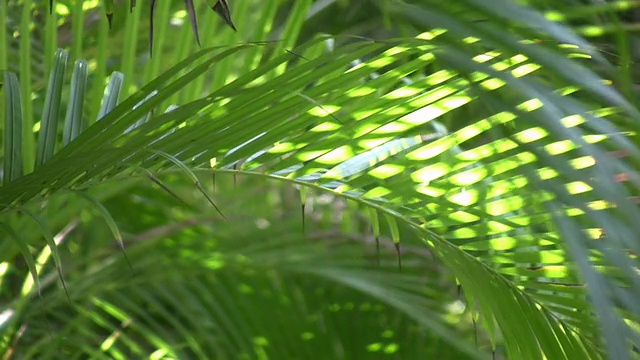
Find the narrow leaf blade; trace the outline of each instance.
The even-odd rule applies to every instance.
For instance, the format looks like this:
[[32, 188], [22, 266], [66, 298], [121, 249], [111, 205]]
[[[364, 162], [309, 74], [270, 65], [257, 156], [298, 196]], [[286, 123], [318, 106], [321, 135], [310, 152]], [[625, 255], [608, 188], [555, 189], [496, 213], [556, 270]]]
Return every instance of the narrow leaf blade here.
[[4, 183], [12, 181], [23, 175], [22, 142], [22, 115], [20, 85], [15, 73], [5, 72], [5, 127], [4, 152], [5, 156], [4, 163]]
[[56, 53], [53, 66], [51, 73], [43, 111], [38, 139], [36, 158], [36, 168], [40, 166], [53, 156], [55, 149], [61, 100], [64, 77], [69, 57], [69, 55], [66, 51], [59, 49]]
[[86, 93], [86, 89], [88, 73], [88, 65], [86, 61], [82, 60], [78, 60], [75, 65], [72, 80], [70, 100], [68, 105], [63, 136], [63, 146], [65, 146], [78, 136], [83, 129], [83, 120], [84, 98]]

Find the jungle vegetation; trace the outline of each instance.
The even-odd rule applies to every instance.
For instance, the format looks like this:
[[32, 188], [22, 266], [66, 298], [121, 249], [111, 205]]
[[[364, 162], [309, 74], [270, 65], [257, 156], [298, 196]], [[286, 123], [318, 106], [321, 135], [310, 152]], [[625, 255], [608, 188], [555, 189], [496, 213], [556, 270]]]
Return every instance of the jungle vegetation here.
[[638, 84], [640, 0], [282, 0], [138, 1], [4, 0], [0, 2], [0, 139], [0, 354], [9, 359], [637, 359], [640, 346], [640, 210], [638, 206], [640, 151], [640, 94]]

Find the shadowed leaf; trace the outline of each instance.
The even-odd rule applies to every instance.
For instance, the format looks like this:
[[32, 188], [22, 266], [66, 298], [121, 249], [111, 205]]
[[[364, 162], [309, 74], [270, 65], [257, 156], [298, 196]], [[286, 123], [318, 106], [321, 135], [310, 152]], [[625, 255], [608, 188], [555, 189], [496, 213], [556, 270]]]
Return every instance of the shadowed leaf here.
[[302, 186], [300, 188], [300, 194], [301, 212], [301, 216], [302, 226], [303, 236], [306, 232], [305, 215], [305, 209], [307, 201], [307, 191], [306, 187]]
[[197, 21], [197, 18], [193, 2], [193, 0], [185, 0], [185, 5], [189, 20], [191, 24], [192, 30], [195, 36], [198, 46], [201, 46]]
[[54, 155], [57, 138], [57, 131], [59, 123], [58, 119], [61, 107], [64, 80], [69, 54], [65, 51], [59, 49], [56, 53], [53, 68], [50, 75], [49, 84], [45, 105], [41, 121], [41, 129], [38, 136], [38, 143], [36, 157], [36, 167], [40, 167]]
[[14, 180], [23, 175], [22, 140], [22, 128], [23, 124], [20, 86], [16, 75], [10, 72], [4, 72], [5, 91], [5, 104], [4, 143], [4, 164], [3, 182], [6, 183]]
[[27, 215], [37, 224], [43, 235], [46, 241], [54, 261], [58, 276], [59, 279], [63, 287], [67, 299], [71, 304], [71, 298], [70, 298], [66, 283], [63, 276], [62, 269], [62, 262], [57, 248], [58, 242], [62, 240], [56, 241], [56, 240], [49, 230], [48, 226], [45, 224], [43, 219], [34, 213], [29, 210], [23, 208], [19, 211]]
[[41, 286], [36, 264], [36, 260], [33, 255], [30, 251], [26, 243], [16, 234], [14, 230], [5, 224], [0, 223], [0, 227], [5, 233], [9, 235], [9, 238], [13, 239], [15, 244], [19, 247], [21, 254], [26, 262], [33, 281], [36, 285], [37, 290], [40, 297], [42, 296]]
[[67, 109], [67, 113], [65, 119], [62, 144], [65, 146], [77, 137], [83, 131], [83, 113], [88, 73], [88, 66], [86, 61], [78, 60], [75, 65], [72, 79], [70, 99], [70, 103]]
[[108, 20], [109, 27], [110, 29], [112, 28], [112, 24], [114, 8], [114, 0], [104, 0], [104, 5], [106, 16]]
[[111, 214], [103, 204], [95, 198], [84, 192], [78, 192], [79, 195], [90, 203], [95, 207], [106, 222], [113, 235], [116, 240], [121, 251], [131, 271], [133, 272], [133, 268], [125, 250], [125, 246], [123, 238], [119, 229], [114, 219]]
[[230, 11], [226, 0], [218, 0], [218, 1], [212, 8], [226, 23], [228, 25], [235, 31], [237, 31], [236, 27], [235, 26], [232, 21]]
[[184, 163], [173, 156], [161, 151], [155, 150], [151, 150], [152, 152], [161, 156], [167, 159], [176, 165], [191, 177], [194, 182], [194, 184], [198, 189], [205, 197], [207, 200], [215, 209], [222, 217], [226, 219], [226, 217], [217, 206], [206, 192], [202, 186], [199, 180], [192, 170], [184, 164]]

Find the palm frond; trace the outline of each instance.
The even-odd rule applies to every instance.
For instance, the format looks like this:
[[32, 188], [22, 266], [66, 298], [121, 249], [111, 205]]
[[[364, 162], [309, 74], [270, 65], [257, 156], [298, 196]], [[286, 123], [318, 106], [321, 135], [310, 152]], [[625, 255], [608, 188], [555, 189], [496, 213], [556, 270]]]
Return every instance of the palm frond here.
[[[134, 79], [124, 78], [122, 99], [110, 102], [96, 122], [55, 153], [50, 150], [35, 170], [0, 186], [0, 215], [17, 230], [27, 227], [16, 211], [28, 208], [36, 219], [57, 209], [69, 191], [90, 191], [100, 184], [126, 180], [135, 192], [102, 195], [107, 213], [133, 202], [140, 213], [149, 212], [148, 231], [166, 231], [166, 220], [184, 216], [185, 225], [174, 238], [149, 236], [127, 248], [135, 273], [130, 275], [110, 247], [97, 246], [83, 259], [70, 245], [67, 268], [70, 305], [55, 284], [54, 271], [40, 277], [47, 305], [19, 311], [65, 326], [63, 339], [85, 337], [87, 341], [64, 342], [62, 353], [134, 358], [158, 352], [169, 356], [203, 358], [233, 354], [305, 357], [317, 345], [291, 339], [321, 333], [327, 357], [359, 357], [372, 341], [370, 335], [349, 344], [333, 332], [341, 327], [309, 294], [327, 287], [348, 299], [373, 299], [387, 307], [397, 325], [408, 319], [432, 336], [448, 341], [444, 351], [474, 356], [472, 341], [459, 342], [456, 333], [470, 340], [469, 328], [480, 329], [478, 347], [519, 359], [632, 358], [632, 349], [640, 347], [638, 332], [640, 283], [635, 235], [640, 232], [639, 213], [634, 197], [640, 181], [635, 170], [640, 153], [636, 143], [638, 109], [629, 83], [615, 87], [616, 64], [570, 25], [553, 21], [536, 9], [505, 0], [494, 3], [470, 0], [455, 3], [373, 3], [422, 31], [420, 35], [380, 41], [350, 37], [318, 36], [296, 47], [296, 39], [304, 36], [301, 19], [317, 6], [303, 0], [290, 7], [296, 17], [281, 23], [285, 41], [211, 47], [213, 39], [202, 37], [204, 49], [184, 58], [192, 45], [171, 44], [178, 63], [155, 78], [163, 69], [155, 56], [150, 63], [149, 82], [139, 87]], [[342, 225], [367, 238], [370, 250], [382, 244], [381, 271], [374, 270], [376, 259], [361, 260], [363, 252], [319, 235], [317, 241], [302, 240], [289, 219], [300, 212], [273, 206], [285, 216], [251, 218], [260, 226], [235, 221], [239, 208], [247, 212], [261, 207], [244, 196], [232, 196], [231, 185], [215, 196], [229, 223], [197, 222], [182, 201], [209, 214], [213, 200], [200, 179], [213, 175], [237, 177], [240, 191], [276, 183], [277, 193], [300, 188], [307, 239], [315, 228], [345, 214], [363, 217], [368, 225], [342, 219]], [[455, 283], [461, 286], [466, 313], [456, 315], [468, 326], [456, 329], [435, 313], [456, 301], [425, 292], [424, 287]], [[280, 7], [268, 0], [260, 5], [265, 18], [253, 19], [248, 2], [233, 10], [238, 24], [256, 23], [257, 40], [265, 40]], [[411, 251], [429, 251], [452, 275], [429, 272], [438, 285], [416, 277], [426, 259], [412, 257]], [[166, 198], [151, 199], [144, 173], [168, 177], [173, 185]], [[32, 356], [54, 357], [52, 344], [43, 338], [44, 328], [28, 333]], [[123, 74], [135, 73], [136, 38], [125, 39]], [[300, 317], [286, 333], [266, 319], [277, 310]], [[578, 26], [591, 16], [610, 14], [614, 5], [585, 7], [571, 20]], [[40, 240], [40, 235], [27, 237], [7, 246], [7, 262]], [[47, 227], [60, 228], [76, 215], [68, 208], [50, 216]], [[400, 326], [416, 351], [407, 357], [427, 353], [408, 326]], [[135, 8], [123, 28], [135, 31], [141, 11]], [[255, 300], [270, 304], [255, 311], [255, 319], [244, 316]], [[308, 332], [307, 317], [325, 320]], [[367, 314], [362, 322], [380, 324], [380, 316]], [[310, 277], [323, 283], [318, 290], [305, 284]], [[17, 304], [33, 294], [21, 294], [8, 303]], [[110, 223], [132, 221], [115, 213]], [[175, 205], [179, 211], [152, 205], [156, 202]], [[202, 29], [215, 29], [210, 20], [202, 20]], [[215, 332], [215, 342], [197, 341]], [[320, 211], [324, 196], [333, 207]], [[169, 17], [168, 4], [157, 12]], [[399, 259], [403, 272], [393, 272]], [[196, 17], [193, 2], [188, 17]], [[156, 256], [144, 256], [157, 247]]]

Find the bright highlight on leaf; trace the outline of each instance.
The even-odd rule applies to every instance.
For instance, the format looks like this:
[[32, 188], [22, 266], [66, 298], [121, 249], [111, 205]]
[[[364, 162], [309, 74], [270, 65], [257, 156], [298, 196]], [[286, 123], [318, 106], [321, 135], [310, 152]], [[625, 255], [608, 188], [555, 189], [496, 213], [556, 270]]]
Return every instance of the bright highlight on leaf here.
[[588, 192], [592, 190], [591, 186], [583, 182], [574, 182], [566, 184], [566, 186], [570, 194], [578, 194]]
[[525, 64], [514, 69], [510, 72], [517, 78], [525, 76], [534, 72], [541, 68], [539, 67], [541, 66], [534, 64]]
[[340, 107], [339, 106], [327, 105], [322, 105], [322, 108], [318, 107], [312, 108], [314, 109], [309, 110], [309, 114], [319, 117], [325, 117], [335, 113], [339, 111]]
[[449, 172], [450, 168], [447, 164], [443, 163], [439, 163], [421, 169], [411, 174], [411, 176], [414, 182], [424, 183], [428, 183], [433, 180], [437, 179], [445, 175]]
[[464, 211], [458, 211], [448, 215], [451, 220], [457, 221], [461, 223], [467, 223], [474, 222], [479, 220], [481, 219], [477, 216]]
[[404, 170], [404, 167], [398, 165], [390, 164], [386, 164], [369, 171], [369, 174], [377, 178], [381, 179], [385, 179], [396, 175], [400, 173]]
[[332, 150], [326, 154], [320, 157], [316, 160], [318, 163], [325, 164], [331, 164], [329, 165], [336, 164], [346, 161], [354, 156], [353, 150], [348, 146], [343, 146], [336, 149]]
[[448, 197], [448, 200], [454, 203], [464, 207], [469, 206], [476, 203], [479, 199], [477, 190], [470, 190], [472, 191], [462, 189], [461, 191], [455, 194]]
[[430, 31], [426, 32], [424, 32], [416, 36], [417, 39], [428, 40], [432, 40], [446, 32], [446, 30], [441, 28], [435, 28]]
[[525, 202], [522, 197], [518, 196], [513, 196], [508, 198], [490, 202], [486, 206], [487, 211], [490, 215], [497, 216], [502, 215], [516, 211], [524, 206]]
[[519, 141], [524, 143], [533, 142], [541, 139], [547, 136], [549, 134], [545, 130], [539, 127], [531, 128], [517, 134], [515, 134], [515, 138]]
[[363, 97], [371, 94], [375, 92], [377, 90], [374, 88], [363, 86], [350, 90], [347, 94], [352, 97]]
[[471, 170], [465, 171], [461, 173], [455, 174], [450, 178], [451, 183], [460, 186], [465, 186], [472, 185], [486, 178], [489, 174], [487, 168], [476, 168]]

